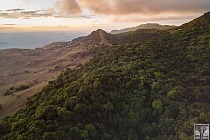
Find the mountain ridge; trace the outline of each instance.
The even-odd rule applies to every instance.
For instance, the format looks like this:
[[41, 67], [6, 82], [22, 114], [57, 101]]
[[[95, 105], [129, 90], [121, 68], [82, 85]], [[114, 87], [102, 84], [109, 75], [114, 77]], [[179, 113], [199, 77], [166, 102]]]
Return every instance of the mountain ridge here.
[[[108, 42], [101, 39], [104, 35], [106, 31], [98, 30], [93, 33], [87, 36], [78, 38], [69, 42], [56, 42], [49, 44], [42, 48], [32, 49], [10, 49], [0, 50], [0, 76], [0, 105], [1, 103], [0, 118], [1, 118], [14, 113], [18, 110], [24, 107], [28, 97], [32, 96], [37, 92], [39, 92], [46, 84], [47, 86], [48, 81], [52, 80], [59, 75], [61, 71], [67, 68], [71, 68], [71, 69], [87, 62], [94, 56], [96, 52], [100, 51], [101, 46], [111, 46]], [[15, 91], [10, 91], [10, 88], [17, 88], [22, 85], [29, 85], [30, 88], [23, 91], [13, 92]], [[6, 93], [11, 95], [4, 96]], [[103, 34], [99, 34], [100, 31]]]
[[128, 32], [133, 31], [140, 29], [158, 29], [163, 30], [172, 29], [178, 26], [170, 25], [161, 25], [157, 23], [145, 23], [147, 24], [142, 24], [135, 27], [133, 27], [117, 30], [113, 30], [109, 33], [114, 34], [116, 34]]
[[[11, 139], [49, 139], [62, 140], [75, 139], [73, 140], [90, 139], [94, 140], [103, 139], [146, 139], [157, 140], [194, 139], [193, 129], [194, 125], [199, 123], [208, 124], [210, 121], [209, 115], [210, 109], [209, 105], [210, 99], [209, 90], [210, 92], [210, 75], [209, 71], [210, 65], [209, 61], [210, 57], [210, 45], [209, 26], [210, 22], [207, 15], [204, 15], [199, 18], [171, 32], [166, 30], [148, 29], [139, 30], [120, 34], [109, 34], [99, 30], [87, 37], [93, 41], [93, 45], [103, 46], [100, 51], [96, 50], [96, 56], [87, 63], [73, 69], [68, 69], [62, 73], [57, 79], [51, 82], [32, 98], [28, 101], [25, 109], [19, 111], [11, 117], [7, 117], [0, 121], [0, 139], [4, 140]], [[97, 41], [101, 36], [106, 38], [107, 41], [112, 44], [112, 47], [105, 46], [102, 40]], [[80, 38], [83, 45], [87, 45], [84, 38]], [[203, 25], [198, 27], [196, 25]]]

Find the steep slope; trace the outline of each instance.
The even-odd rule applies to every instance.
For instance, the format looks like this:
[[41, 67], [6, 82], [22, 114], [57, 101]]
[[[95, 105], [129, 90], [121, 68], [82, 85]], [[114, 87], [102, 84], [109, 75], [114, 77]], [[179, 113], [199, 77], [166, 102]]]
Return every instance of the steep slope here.
[[[88, 36], [83, 37], [83, 39], [78, 38], [71, 42], [57, 42], [44, 46], [46, 47], [35, 49], [36, 50], [16, 49], [0, 50], [0, 102], [1, 106], [0, 115], [0, 119], [15, 112], [24, 106], [27, 98], [32, 96], [39, 91], [46, 85], [47, 85], [48, 81], [52, 80], [59, 75], [61, 71], [67, 68], [73, 68], [77, 66], [85, 63], [94, 56], [94, 54], [100, 50], [100, 46], [106, 45], [110, 46], [109, 42], [105, 42], [101, 29], [92, 33]], [[22, 85], [26, 85], [30, 88], [22, 91], [14, 90], [18, 88]], [[7, 96], [3, 96], [6, 92]]]
[[197, 18], [190, 22], [182, 25], [183, 26], [178, 27], [178, 29], [193, 30], [198, 29], [202, 29], [206, 28], [208, 30], [207, 26], [208, 28], [210, 25], [209, 26], [210, 18], [210, 13], [208, 12], [206, 13], [202, 16]]
[[138, 26], [129, 28], [127, 28], [119, 30], [113, 30], [109, 33], [114, 34], [125, 33], [126, 32], [135, 31], [139, 29], [156, 29], [163, 30], [172, 29], [176, 27], [177, 26], [167, 25], [160, 25], [156, 23], [148, 23], [146, 24], [142, 24]]
[[[207, 13], [198, 19], [206, 19], [204, 24], [197, 20], [192, 21], [196, 28], [191, 22], [174, 31], [173, 34], [167, 31], [153, 30], [138, 30], [133, 32], [117, 35], [103, 34], [109, 43], [116, 44], [111, 47], [103, 47], [91, 61], [83, 66], [63, 72], [55, 81], [50, 82], [44, 89], [29, 100], [25, 109], [20, 111], [11, 117], [8, 117], [0, 121], [0, 139], [4, 140], [9, 139], [19, 139], [68, 140], [91, 139], [95, 140], [102, 139], [139, 139], [162, 140], [193, 139], [193, 132], [194, 124], [199, 123], [210, 123], [210, 97], [209, 93], [210, 89], [210, 48], [209, 23], [208, 17], [210, 13]], [[194, 32], [190, 36], [189, 34], [192, 28]], [[202, 24], [201, 28], [196, 27]]]

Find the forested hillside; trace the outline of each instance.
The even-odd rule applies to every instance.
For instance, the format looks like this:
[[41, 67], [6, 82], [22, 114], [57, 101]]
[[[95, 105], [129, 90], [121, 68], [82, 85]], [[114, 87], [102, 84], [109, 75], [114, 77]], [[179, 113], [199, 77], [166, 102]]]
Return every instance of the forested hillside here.
[[114, 45], [111, 47], [104, 46], [100, 48], [97, 55], [88, 63], [82, 66], [64, 71], [55, 81], [50, 82], [44, 89], [29, 100], [25, 109], [18, 112], [13, 116], [4, 119], [0, 121], [0, 139], [5, 140], [32, 140], [36, 139], [49, 140], [98, 140], [102, 139], [107, 140], [111, 139], [118, 140], [139, 140], [143, 139], [154, 140], [175, 140], [180, 139], [189, 140], [193, 139], [194, 124], [199, 123], [210, 123], [210, 57], [210, 13], [206, 13], [201, 17], [170, 31], [153, 30], [138, 30], [134, 32], [113, 35], [109, 34], [105, 34], [107, 40]]

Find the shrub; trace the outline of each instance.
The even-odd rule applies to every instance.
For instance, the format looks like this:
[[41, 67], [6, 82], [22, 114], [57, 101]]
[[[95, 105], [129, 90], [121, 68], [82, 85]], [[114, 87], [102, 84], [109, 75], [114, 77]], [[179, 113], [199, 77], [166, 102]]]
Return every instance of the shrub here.
[[16, 91], [22, 91], [27, 89], [30, 88], [29, 85], [23, 85], [19, 86], [17, 89], [16, 87]]

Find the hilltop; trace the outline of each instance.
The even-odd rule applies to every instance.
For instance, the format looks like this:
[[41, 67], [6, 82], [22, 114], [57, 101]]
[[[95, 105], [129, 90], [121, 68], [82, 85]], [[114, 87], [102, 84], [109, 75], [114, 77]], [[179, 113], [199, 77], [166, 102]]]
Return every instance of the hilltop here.
[[[101, 48], [95, 52], [95, 56], [88, 62], [75, 68], [66, 70], [61, 73], [56, 80], [52, 81], [28, 101], [26, 107], [10, 117], [7, 117], [0, 121], [0, 139], [4, 140], [11, 139], [20, 139], [67, 140], [71, 139], [76, 140], [85, 140], [89, 139], [93, 140], [106, 139], [138, 139], [161, 140], [193, 139], [194, 124], [208, 124], [210, 121], [209, 115], [210, 109], [209, 103], [210, 99], [209, 93], [210, 89], [209, 81], [210, 83], [210, 43], [210, 22], [209, 17], [210, 11], [202, 16], [190, 22], [171, 30], [146, 29], [114, 35], [106, 33], [101, 30], [92, 33], [88, 37], [97, 35], [93, 39]], [[87, 39], [82, 37], [73, 41], [83, 41]], [[103, 35], [100, 40], [98, 35]], [[112, 45], [107, 47], [107, 43]]]
[[[0, 50], [0, 98], [1, 109], [0, 112], [0, 118], [13, 114], [18, 110], [24, 107], [28, 97], [30, 97], [41, 90], [42, 88], [48, 84], [48, 81], [53, 80], [59, 75], [61, 71], [67, 68], [73, 69], [73, 68], [81, 65], [89, 61], [94, 56], [96, 52], [100, 51], [100, 49], [103, 45], [111, 46], [103, 37], [105, 32], [101, 30], [97, 30], [87, 36], [75, 39], [69, 42], [56, 42], [49, 44], [42, 48], [38, 48], [34, 50], [28, 49], [12, 49]], [[29, 86], [29, 88], [21, 91], [14, 89], [24, 86]]]
[[163, 30], [172, 29], [178, 26], [170, 25], [162, 25], [155, 23], [148, 23], [146, 24], [142, 24], [138, 26], [134, 27], [127, 28], [119, 30], [113, 30], [109, 33], [114, 34], [116, 34], [128, 32], [135, 31], [139, 29], [156, 29]]

